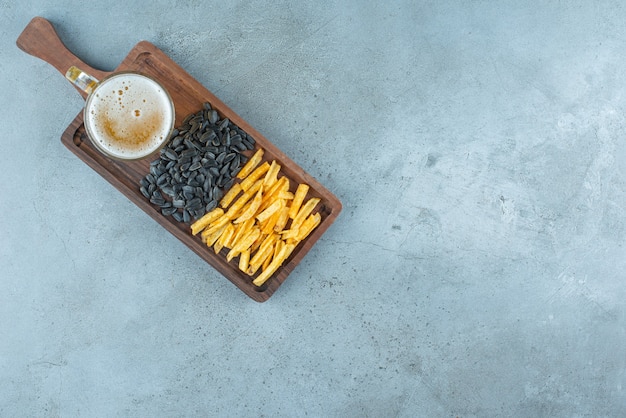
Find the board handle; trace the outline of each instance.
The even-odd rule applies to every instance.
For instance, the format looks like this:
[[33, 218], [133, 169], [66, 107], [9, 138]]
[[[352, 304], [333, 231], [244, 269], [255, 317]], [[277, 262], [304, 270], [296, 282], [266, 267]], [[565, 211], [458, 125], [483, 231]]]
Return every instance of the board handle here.
[[[85, 63], [77, 57], [64, 45], [50, 21], [41, 17], [34, 17], [21, 33], [16, 42], [18, 48], [31, 55], [41, 59], [54, 67], [64, 76], [70, 67], [75, 66], [99, 79], [102, 79], [111, 73], [95, 69]], [[87, 93], [76, 85], [75, 87], [82, 97], [86, 98]]]

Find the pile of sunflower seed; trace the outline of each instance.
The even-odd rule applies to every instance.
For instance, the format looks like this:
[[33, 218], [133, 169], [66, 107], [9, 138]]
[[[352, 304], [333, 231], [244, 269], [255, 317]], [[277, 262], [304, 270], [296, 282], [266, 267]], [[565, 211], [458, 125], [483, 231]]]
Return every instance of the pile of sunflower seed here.
[[216, 207], [224, 192], [232, 186], [235, 177], [247, 159], [243, 152], [254, 148], [255, 140], [227, 118], [221, 118], [209, 103], [204, 103], [202, 110], [187, 116], [179, 127], [175, 129], [168, 144], [160, 150], [160, 158], [150, 163], [150, 173], [140, 180], [140, 191], [153, 204], [159, 207], [163, 215], [172, 216], [179, 222], [189, 223]]

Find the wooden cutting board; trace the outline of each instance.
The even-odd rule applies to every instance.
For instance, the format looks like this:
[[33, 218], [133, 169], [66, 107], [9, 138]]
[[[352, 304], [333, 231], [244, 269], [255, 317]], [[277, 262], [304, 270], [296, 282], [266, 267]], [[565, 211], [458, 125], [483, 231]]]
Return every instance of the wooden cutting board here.
[[[313, 177], [308, 174], [255, 129], [156, 47], [147, 41], [141, 41], [133, 48], [115, 71], [132, 70], [151, 76], [163, 84], [173, 98], [176, 111], [176, 126], [180, 125], [186, 116], [201, 109], [204, 102], [209, 102], [221, 117], [227, 117], [256, 140], [256, 147], [265, 149], [264, 160], [276, 160], [282, 167], [281, 172], [289, 178], [292, 184], [307, 183], [310, 187], [308, 196], [321, 198], [319, 209], [322, 219], [320, 224], [293, 252], [278, 271], [262, 286], [258, 287], [252, 284], [252, 278], [239, 270], [235, 260], [228, 263], [223, 253], [217, 254], [201, 242], [200, 237], [191, 235], [189, 225], [177, 222], [170, 216], [166, 217], [139, 192], [139, 181], [148, 174], [150, 161], [159, 158], [157, 154], [140, 161], [125, 162], [110, 160], [92, 146], [84, 130], [82, 110], [62, 134], [61, 141], [69, 149], [163, 227], [255, 301], [264, 302], [276, 291], [315, 243], [336, 219], [342, 208], [341, 202]], [[24, 51], [49, 63], [63, 75], [72, 64], [99, 79], [109, 74], [86, 65], [63, 45], [51, 23], [43, 18], [35, 16], [17, 39], [17, 46]], [[85, 92], [76, 89], [85, 98]], [[254, 150], [247, 152], [249, 156]]]

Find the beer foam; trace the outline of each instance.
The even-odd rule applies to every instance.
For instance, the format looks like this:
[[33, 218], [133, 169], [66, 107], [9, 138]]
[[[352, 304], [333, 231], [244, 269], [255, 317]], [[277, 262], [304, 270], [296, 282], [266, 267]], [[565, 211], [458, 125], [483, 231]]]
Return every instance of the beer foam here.
[[124, 159], [130, 159], [143, 157], [157, 150], [167, 138], [173, 126], [174, 116], [174, 110], [167, 92], [156, 82], [139, 74], [131, 73], [123, 73], [112, 76], [100, 83], [88, 98], [85, 110], [85, 125], [92, 140], [100, 147], [113, 156]]

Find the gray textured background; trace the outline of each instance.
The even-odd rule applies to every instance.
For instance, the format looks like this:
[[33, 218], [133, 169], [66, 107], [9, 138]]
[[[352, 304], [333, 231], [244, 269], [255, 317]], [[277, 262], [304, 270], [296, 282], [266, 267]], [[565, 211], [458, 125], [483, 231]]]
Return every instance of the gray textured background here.
[[[127, 1], [100, 2], [27, 0], [0, 3], [0, 127], [2, 148], [0, 192], [0, 416], [158, 416], [481, 417], [488, 416], [613, 417], [626, 416], [626, 193], [626, 10], [621, 1], [399, 1], [395, 2]], [[341, 199], [345, 210], [280, 289], [266, 304], [254, 303], [62, 146], [60, 136], [82, 107], [82, 99], [53, 67], [16, 49], [15, 39], [35, 14], [51, 19], [67, 47], [92, 66], [112, 71], [140, 39], [155, 44]]]

